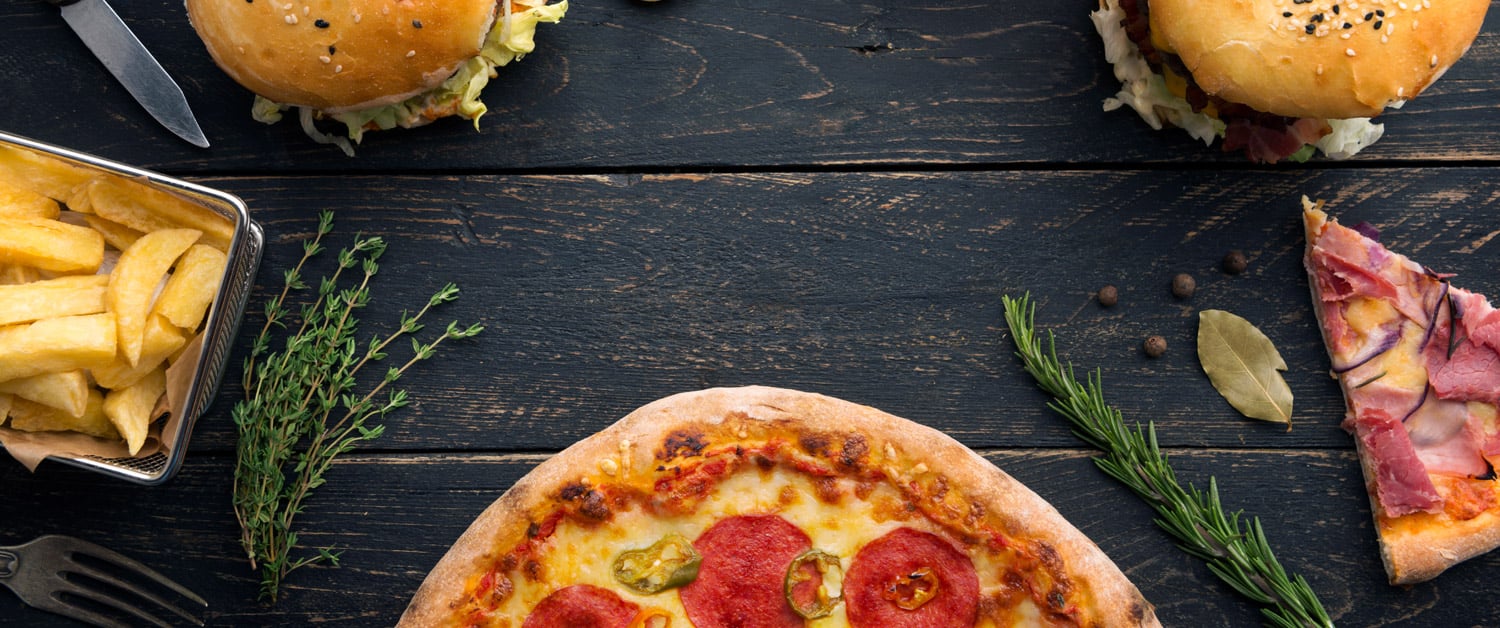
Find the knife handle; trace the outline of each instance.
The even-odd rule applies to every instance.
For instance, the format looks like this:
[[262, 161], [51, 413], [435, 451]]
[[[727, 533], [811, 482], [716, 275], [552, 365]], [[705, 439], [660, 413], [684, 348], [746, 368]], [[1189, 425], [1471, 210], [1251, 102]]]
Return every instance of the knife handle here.
[[77, 2], [80, 0], [46, 0], [48, 3], [58, 7], [63, 7]]

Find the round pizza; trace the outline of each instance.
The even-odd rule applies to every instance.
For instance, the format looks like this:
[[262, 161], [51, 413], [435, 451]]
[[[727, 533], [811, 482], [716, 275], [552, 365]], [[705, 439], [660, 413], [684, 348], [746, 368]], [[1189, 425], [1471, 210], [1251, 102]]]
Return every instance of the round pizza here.
[[401, 619], [402, 626], [574, 626], [675, 628], [844, 626], [888, 628], [962, 626], [1159, 626], [1152, 607], [1109, 558], [1042, 498], [963, 445], [938, 431], [873, 409], [820, 395], [774, 388], [748, 387], [689, 392], [653, 402], [540, 464], [482, 513], [427, 576]]

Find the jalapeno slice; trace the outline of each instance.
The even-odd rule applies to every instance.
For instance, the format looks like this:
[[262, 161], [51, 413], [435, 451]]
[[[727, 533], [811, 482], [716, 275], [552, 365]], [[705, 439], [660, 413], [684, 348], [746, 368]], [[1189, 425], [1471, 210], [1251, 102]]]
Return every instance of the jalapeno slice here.
[[[797, 614], [806, 619], [815, 619], [829, 616], [837, 605], [843, 601], [842, 591], [843, 571], [840, 559], [835, 555], [816, 549], [811, 549], [796, 557], [789, 566], [784, 583], [784, 594], [787, 601]], [[815, 575], [819, 577], [819, 584], [811, 600], [805, 605], [798, 602], [794, 593], [796, 587], [800, 584], [811, 581]]]
[[679, 534], [671, 533], [646, 548], [622, 552], [614, 561], [612, 571], [615, 579], [621, 584], [637, 592], [648, 595], [687, 585], [696, 579], [702, 558], [687, 539]]
[[938, 593], [940, 581], [930, 567], [922, 567], [907, 574], [901, 574], [892, 579], [881, 593], [883, 598], [894, 603], [899, 607], [905, 610], [914, 610], [922, 606], [935, 597]]

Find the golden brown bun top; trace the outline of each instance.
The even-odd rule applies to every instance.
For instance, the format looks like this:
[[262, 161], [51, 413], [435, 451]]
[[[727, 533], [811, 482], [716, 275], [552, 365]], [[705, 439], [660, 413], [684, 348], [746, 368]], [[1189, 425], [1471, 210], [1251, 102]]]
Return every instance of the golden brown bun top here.
[[218, 65], [235, 80], [252, 91], [275, 102], [338, 111], [392, 103], [433, 88], [454, 73], [460, 64], [478, 53], [497, 13], [496, 0], [186, 0], [190, 20]]
[[1196, 83], [1208, 93], [1268, 113], [1299, 117], [1334, 118], [1371, 117], [1381, 112], [1389, 103], [1412, 99], [1437, 78], [1466, 51], [1477, 34], [1491, 0], [1315, 0], [1300, 4], [1290, 0], [1149, 0], [1152, 35], [1178, 55], [1191, 72]]

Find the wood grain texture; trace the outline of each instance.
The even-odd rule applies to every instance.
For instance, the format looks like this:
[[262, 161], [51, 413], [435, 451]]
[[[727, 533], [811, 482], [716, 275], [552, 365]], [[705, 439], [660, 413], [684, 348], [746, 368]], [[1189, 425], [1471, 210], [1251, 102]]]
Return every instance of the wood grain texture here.
[[[160, 490], [123, 486], [74, 469], [33, 477], [10, 466], [0, 467], [8, 507], [29, 515], [8, 521], [5, 537], [16, 540], [58, 530], [101, 541], [190, 585], [210, 601], [207, 625], [391, 625], [426, 573], [474, 516], [544, 456], [534, 455], [438, 454], [353, 455], [339, 463], [302, 518], [304, 543], [343, 550], [340, 568], [313, 567], [295, 573], [274, 610], [256, 602], [256, 582], [237, 545], [237, 532], [224, 489], [232, 470], [227, 458], [212, 455], [193, 459], [171, 486]], [[1434, 581], [1405, 589], [1385, 585], [1356, 461], [1349, 452], [1182, 450], [1169, 452], [1181, 480], [1201, 486], [1214, 474], [1227, 507], [1261, 519], [1278, 557], [1290, 571], [1306, 576], [1340, 626], [1479, 626], [1500, 623], [1500, 611], [1487, 588], [1473, 584], [1500, 568], [1500, 557], [1491, 554], [1461, 565]], [[1156, 605], [1165, 626], [1257, 626], [1259, 615], [1197, 562], [1174, 548], [1169, 538], [1152, 523], [1150, 510], [1092, 466], [1088, 451], [1063, 449], [1048, 451], [996, 450], [985, 455], [1044, 497], [1105, 550]], [[0, 625], [33, 626], [70, 625], [7, 600]]]
[[[453, 344], [404, 380], [416, 405], [391, 417], [382, 449], [558, 450], [656, 397], [705, 386], [767, 384], [829, 393], [939, 427], [972, 447], [1070, 446], [1076, 442], [1019, 369], [1001, 319], [1000, 296], [1030, 292], [1039, 303], [1038, 324], [1057, 333], [1060, 353], [1082, 370], [1101, 369], [1111, 398], [1132, 420], [1155, 420], [1167, 445], [1349, 448], [1341, 403], [1311, 312], [1301, 257], [1300, 195], [1328, 199], [1330, 211], [1351, 224], [1365, 219], [1385, 229], [1385, 242], [1480, 292], [1500, 295], [1500, 284], [1489, 271], [1500, 257], [1500, 184], [1484, 169], [1320, 170], [1296, 174], [1183, 171], [806, 174], [413, 178], [209, 179], [246, 199], [271, 237], [241, 344], [260, 326], [259, 305], [292, 264], [321, 207], [337, 207], [335, 244], [347, 244], [356, 231], [386, 238], [390, 244], [365, 321], [369, 332], [390, 328], [401, 309], [415, 307], [446, 281], [456, 281], [465, 293], [433, 321], [483, 322], [488, 331], [472, 341]], [[1263, 329], [1284, 355], [1295, 400], [1293, 429], [1243, 419], [1216, 394], [1196, 361], [1197, 312], [1208, 307], [1237, 313]], [[233, 446], [227, 407], [239, 394], [235, 366], [228, 385], [192, 441], [196, 448], [224, 452]], [[1190, 300], [1174, 300], [1167, 284], [1178, 271], [1194, 274], [1199, 288]], [[1232, 248], [1245, 251], [1250, 267], [1238, 277], [1222, 273], [1218, 262]], [[1168, 339], [1168, 354], [1154, 361], [1143, 356], [1139, 344], [1153, 333]], [[1120, 304], [1101, 309], [1091, 295], [1105, 283], [1119, 286]]]
[[[1130, 111], [1103, 112], [1102, 101], [1119, 89], [1088, 16], [1095, 1], [970, 3], [821, 0], [794, 3], [577, 1], [561, 24], [541, 28], [536, 52], [503, 71], [484, 96], [490, 110], [477, 132], [467, 123], [450, 119], [420, 130], [371, 134], [355, 160], [305, 138], [294, 121], [268, 127], [249, 118], [251, 96], [217, 69], [194, 34], [179, 0], [148, 0], [116, 8], [182, 86], [214, 148], [203, 152], [175, 139], [135, 105], [45, 2], [9, 2], [0, 8], [7, 44], [0, 48], [0, 84], [7, 92], [0, 129], [174, 173], [226, 171], [473, 171], [593, 168], [606, 170], [903, 164], [983, 165], [1033, 163], [1212, 162], [1245, 167], [1243, 158], [1204, 148], [1179, 131], [1153, 132]], [[1387, 136], [1358, 160], [1500, 160], [1500, 16], [1494, 11], [1469, 53], [1423, 96], [1383, 117]]]

